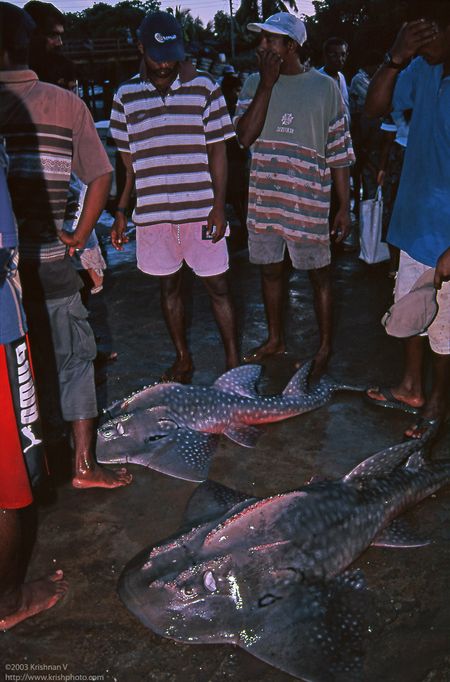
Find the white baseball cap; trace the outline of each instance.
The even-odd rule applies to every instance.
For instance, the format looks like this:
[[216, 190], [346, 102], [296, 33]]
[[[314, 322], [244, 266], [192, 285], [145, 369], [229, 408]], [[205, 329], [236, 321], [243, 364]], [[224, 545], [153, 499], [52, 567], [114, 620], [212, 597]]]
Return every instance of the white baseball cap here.
[[289, 36], [300, 45], [303, 45], [307, 38], [305, 23], [289, 12], [280, 12], [270, 16], [264, 23], [252, 23], [248, 24], [247, 29], [253, 32], [258, 32], [265, 31], [270, 33]]

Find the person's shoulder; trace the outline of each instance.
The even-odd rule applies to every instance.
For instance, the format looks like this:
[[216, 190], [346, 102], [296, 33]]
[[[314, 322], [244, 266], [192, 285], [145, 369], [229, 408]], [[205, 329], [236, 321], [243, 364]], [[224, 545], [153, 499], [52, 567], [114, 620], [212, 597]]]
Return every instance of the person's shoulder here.
[[324, 91], [328, 91], [333, 92], [337, 86], [337, 84], [334, 79], [327, 74], [322, 70], [312, 67], [304, 74], [308, 77], [308, 81], [323, 89]]
[[213, 77], [208, 72], [204, 71], [196, 70], [196, 72], [192, 79], [186, 81], [182, 83], [184, 88], [191, 88], [195, 90], [203, 89], [209, 92], [220, 89], [220, 87]]
[[420, 77], [422, 76], [426, 78], [429, 75], [434, 71], [440, 68], [440, 65], [432, 65], [427, 62], [423, 57], [416, 57], [412, 59], [408, 66], [401, 71], [400, 74], [403, 77], [407, 76], [416, 77]]
[[260, 80], [260, 76], [259, 72], [255, 72], [248, 75], [243, 84], [242, 91], [250, 93], [255, 93], [258, 86]]
[[142, 89], [145, 87], [145, 83], [142, 78], [140, 74], [136, 74], [120, 84], [117, 89], [116, 94], [120, 96], [124, 94]]
[[83, 100], [77, 95], [71, 91], [57, 85], [44, 82], [38, 81], [37, 85], [40, 96], [46, 99], [47, 102], [53, 102], [52, 106], [57, 107], [56, 111], [67, 110], [65, 111], [73, 110], [78, 111], [87, 109], [87, 107]]

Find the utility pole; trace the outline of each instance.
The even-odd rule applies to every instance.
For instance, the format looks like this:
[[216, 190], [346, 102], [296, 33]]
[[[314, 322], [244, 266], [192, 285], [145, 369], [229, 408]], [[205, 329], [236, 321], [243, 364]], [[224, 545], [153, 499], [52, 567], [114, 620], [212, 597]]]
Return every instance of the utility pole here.
[[229, 0], [230, 12], [230, 32], [231, 52], [231, 56], [233, 60], [235, 57], [235, 36], [234, 25], [233, 4], [233, 0]]

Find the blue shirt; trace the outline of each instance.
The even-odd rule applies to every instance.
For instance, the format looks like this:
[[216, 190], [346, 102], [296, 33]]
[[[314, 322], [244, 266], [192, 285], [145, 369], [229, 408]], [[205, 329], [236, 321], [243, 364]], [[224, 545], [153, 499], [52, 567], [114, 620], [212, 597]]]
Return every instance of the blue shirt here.
[[0, 283], [0, 344], [6, 344], [23, 337], [26, 331], [25, 317], [21, 302], [21, 290], [17, 270], [17, 228], [14, 217], [6, 179], [6, 157], [3, 146], [0, 142]]
[[423, 264], [435, 267], [438, 257], [450, 246], [450, 77], [442, 78], [443, 64], [432, 66], [420, 57], [413, 60], [409, 66], [400, 73], [395, 87], [392, 104], [394, 110], [413, 109], [403, 167], [398, 192], [392, 215], [388, 233], [388, 241], [406, 252], [413, 258]]

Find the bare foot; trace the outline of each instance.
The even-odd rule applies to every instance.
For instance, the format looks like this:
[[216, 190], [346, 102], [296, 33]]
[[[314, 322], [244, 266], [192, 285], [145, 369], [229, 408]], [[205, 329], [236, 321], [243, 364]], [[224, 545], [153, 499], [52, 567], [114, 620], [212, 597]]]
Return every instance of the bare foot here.
[[130, 484], [132, 480], [132, 474], [128, 473], [126, 468], [122, 468], [114, 471], [95, 464], [96, 467], [77, 471], [72, 481], [73, 487], [81, 489], [96, 488], [104, 488], [111, 489], [125, 486]]
[[161, 382], [175, 382], [185, 384], [191, 383], [194, 369], [191, 357], [187, 356], [186, 358], [177, 358], [171, 367], [164, 372], [160, 379]]
[[55, 573], [44, 578], [24, 584], [21, 589], [21, 599], [19, 608], [14, 612], [0, 618], [0, 630], [7, 630], [13, 627], [19, 623], [41, 612], [49, 609], [55, 605], [65, 594], [68, 588], [68, 583], [63, 578], [63, 572], [58, 569]]
[[255, 348], [250, 350], [243, 358], [244, 363], [254, 363], [258, 364], [267, 358], [276, 355], [280, 355], [285, 353], [285, 346], [284, 342], [275, 343], [270, 341], [268, 341], [263, 344]]
[[114, 351], [99, 351], [98, 350], [97, 355], [95, 360], [98, 365], [102, 365], [108, 363], [117, 361], [118, 357], [118, 353]]
[[431, 430], [435, 435], [445, 419], [446, 409], [441, 405], [428, 402], [425, 406], [420, 415], [410, 427], [406, 429], [404, 433], [405, 437], [413, 439], [420, 439]]

